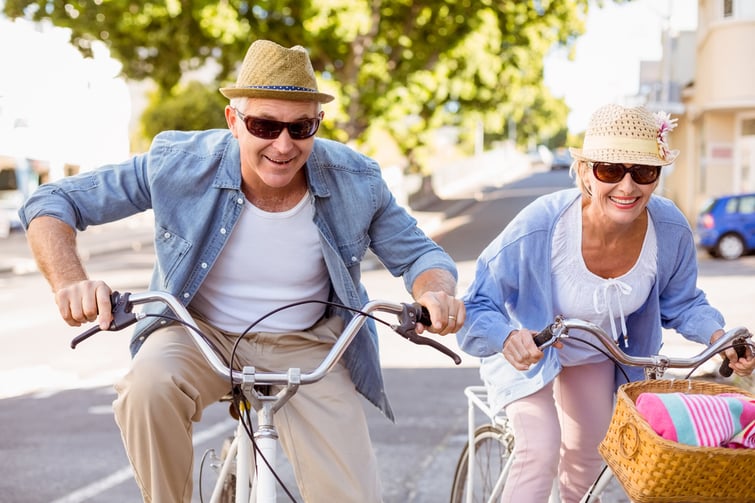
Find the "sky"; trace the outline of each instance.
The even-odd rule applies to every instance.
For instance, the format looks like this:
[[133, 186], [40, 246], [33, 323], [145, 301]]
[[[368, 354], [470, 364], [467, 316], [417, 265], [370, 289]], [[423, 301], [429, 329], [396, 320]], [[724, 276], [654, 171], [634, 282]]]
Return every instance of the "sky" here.
[[[97, 46], [95, 60], [86, 60], [66, 42], [66, 31], [50, 27], [40, 30], [28, 23], [0, 18], [0, 109], [0, 154], [22, 155], [46, 159], [69, 159], [85, 168], [126, 158], [128, 154], [128, 130], [132, 104], [126, 85], [118, 76], [120, 64], [110, 58], [104, 45]], [[661, 59], [661, 30], [666, 16], [672, 30], [693, 30], [697, 22], [697, 0], [636, 0], [626, 5], [616, 5], [610, 0], [605, 0], [603, 8], [591, 7], [588, 17], [586, 33], [577, 41], [574, 61], [567, 60], [565, 51], [556, 51], [546, 59], [545, 81], [555, 96], [563, 97], [571, 110], [568, 121], [569, 129], [575, 133], [584, 130], [591, 113], [602, 104], [621, 101], [623, 97], [638, 92], [639, 61]]]
[[555, 96], [564, 98], [571, 111], [568, 121], [569, 130], [575, 134], [584, 130], [592, 112], [604, 103], [622, 103], [623, 97], [635, 94], [638, 90], [640, 60], [660, 60], [662, 52], [661, 35], [666, 16], [672, 31], [694, 30], [697, 25], [697, 0], [636, 0], [628, 4], [617, 5], [609, 0], [605, 0], [603, 8], [591, 7], [588, 16], [586, 31], [577, 41], [574, 61], [567, 61], [565, 51], [556, 52], [547, 59], [545, 65], [545, 81]]
[[49, 26], [40, 28], [22, 20], [12, 22], [0, 17], [0, 140], [0, 154], [48, 160], [57, 164], [64, 162], [79, 164], [85, 168], [126, 158], [128, 154], [128, 120], [130, 113], [130, 101], [126, 84], [118, 77], [121, 65], [110, 57], [103, 44], [96, 45], [94, 59], [85, 59], [68, 42], [67, 31]]

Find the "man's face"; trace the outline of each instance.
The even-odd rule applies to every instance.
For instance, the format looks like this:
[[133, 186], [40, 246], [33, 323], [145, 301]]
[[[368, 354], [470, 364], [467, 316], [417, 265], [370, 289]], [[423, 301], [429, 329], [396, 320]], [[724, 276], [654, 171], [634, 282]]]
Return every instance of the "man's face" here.
[[249, 132], [243, 116], [248, 122], [251, 118], [264, 120], [252, 122], [253, 127], [257, 127], [259, 132], [264, 135], [275, 125], [265, 122], [266, 120], [290, 123], [296, 121], [294, 136], [307, 130], [308, 124], [299, 122], [318, 118], [318, 104], [314, 102], [255, 98], [248, 100], [245, 109], [237, 111], [229, 106], [225, 110], [226, 118], [232, 134], [239, 140], [242, 176], [245, 183], [253, 188], [284, 189], [289, 186], [304, 165], [310, 154], [314, 144], [314, 135], [303, 139], [294, 139], [288, 129], [284, 128], [276, 138], [267, 139], [256, 136]]

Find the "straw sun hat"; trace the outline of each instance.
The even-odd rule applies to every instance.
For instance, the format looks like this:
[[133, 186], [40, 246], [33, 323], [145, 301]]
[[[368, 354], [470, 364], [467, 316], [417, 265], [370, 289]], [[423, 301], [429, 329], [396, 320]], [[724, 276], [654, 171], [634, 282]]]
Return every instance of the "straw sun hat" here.
[[573, 158], [586, 161], [664, 166], [672, 163], [679, 154], [679, 150], [670, 150], [667, 141], [667, 134], [676, 127], [676, 119], [671, 119], [669, 115], [663, 112], [653, 114], [643, 107], [626, 108], [615, 104], [603, 106], [594, 112], [586, 129], [582, 148], [569, 148]]
[[267, 40], [256, 40], [249, 48], [244, 59], [234, 86], [221, 88], [220, 92], [229, 99], [243, 97], [307, 101], [326, 103], [335, 99], [331, 95], [319, 92], [313, 68], [306, 49], [300, 46], [295, 46], [289, 49]]

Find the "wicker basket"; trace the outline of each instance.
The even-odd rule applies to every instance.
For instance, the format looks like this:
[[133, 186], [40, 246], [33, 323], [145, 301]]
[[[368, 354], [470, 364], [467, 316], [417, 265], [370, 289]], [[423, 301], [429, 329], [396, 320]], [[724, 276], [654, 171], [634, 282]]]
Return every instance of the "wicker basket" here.
[[752, 394], [735, 387], [697, 380], [649, 380], [625, 384], [619, 388], [616, 407], [606, 436], [599, 446], [599, 451], [633, 502], [642, 503], [702, 502], [707, 503], [740, 503], [755, 502], [755, 449], [737, 449], [718, 447], [695, 447], [664, 439], [656, 434], [635, 408], [635, 399], [643, 392], [665, 393], [676, 392], [686, 392], [700, 394], [740, 393], [755, 398]]

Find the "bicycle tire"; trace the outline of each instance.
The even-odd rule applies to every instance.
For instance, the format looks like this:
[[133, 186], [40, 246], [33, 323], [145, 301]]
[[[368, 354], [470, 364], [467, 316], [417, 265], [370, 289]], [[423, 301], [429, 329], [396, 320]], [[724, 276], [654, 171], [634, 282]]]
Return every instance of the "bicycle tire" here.
[[[512, 455], [514, 444], [514, 437], [498, 425], [486, 424], [477, 428], [474, 433], [475, 465], [475, 476], [472, 482], [472, 501], [482, 503], [487, 502], [506, 463]], [[469, 443], [464, 446], [456, 467], [451, 493], [450, 503], [466, 503]]]

